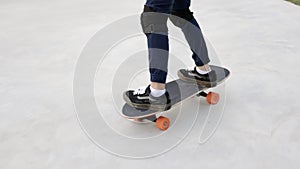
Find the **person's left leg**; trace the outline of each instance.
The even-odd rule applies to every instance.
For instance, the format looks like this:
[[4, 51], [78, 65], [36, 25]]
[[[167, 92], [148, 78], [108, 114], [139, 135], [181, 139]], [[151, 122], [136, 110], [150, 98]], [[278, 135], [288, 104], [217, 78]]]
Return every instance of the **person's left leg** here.
[[197, 67], [205, 69], [206, 65], [210, 62], [208, 55], [207, 47], [200, 27], [189, 8], [190, 8], [191, 1], [189, 0], [175, 0], [173, 6], [171, 10], [171, 15], [170, 19], [173, 23], [173, 24], [181, 29], [184, 34], [187, 41], [193, 53], [192, 57], [194, 60]]
[[210, 66], [208, 65], [210, 61], [206, 44], [200, 27], [189, 8], [190, 6], [190, 1], [188, 0], [183, 1], [179, 0], [175, 0], [172, 10], [171, 14], [170, 19], [174, 25], [180, 28], [184, 34], [187, 41], [193, 53], [192, 57], [196, 65], [194, 70], [187, 72], [189, 71], [180, 70], [178, 74], [181, 79], [185, 80], [187, 79], [192, 80], [196, 80], [198, 84], [209, 86], [215, 85], [210, 82], [215, 81], [216, 76], [214, 71], [211, 71]]

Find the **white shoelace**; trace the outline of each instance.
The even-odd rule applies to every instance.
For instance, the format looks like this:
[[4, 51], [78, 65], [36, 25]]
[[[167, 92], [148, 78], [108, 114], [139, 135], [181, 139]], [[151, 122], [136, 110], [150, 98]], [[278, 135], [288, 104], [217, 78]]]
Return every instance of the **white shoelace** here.
[[147, 86], [143, 87], [140, 87], [135, 90], [134, 90], [133, 94], [136, 95], [144, 94], [146, 90]]

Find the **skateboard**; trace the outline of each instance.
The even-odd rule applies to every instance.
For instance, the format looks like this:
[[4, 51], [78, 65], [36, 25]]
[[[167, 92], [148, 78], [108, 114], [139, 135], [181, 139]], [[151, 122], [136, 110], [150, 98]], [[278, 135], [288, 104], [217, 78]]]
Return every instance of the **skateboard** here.
[[[218, 93], [212, 92], [207, 93], [205, 90], [210, 89], [192, 82], [187, 82], [180, 79], [177, 79], [166, 84], [166, 89], [169, 93], [171, 102], [171, 109], [177, 105], [181, 102], [195, 96], [201, 97], [205, 97], [208, 104], [214, 105], [219, 102], [220, 96]], [[122, 109], [121, 115], [129, 120], [133, 120], [138, 122], [149, 121], [155, 123], [157, 128], [164, 131], [168, 129], [170, 125], [170, 120], [166, 117], [163, 116], [157, 117], [157, 114], [162, 112], [152, 110], [135, 108], [125, 103]], [[217, 82], [216, 80], [217, 85], [213, 87], [215, 87], [222, 83], [229, 77], [230, 73], [228, 69], [216, 66], [211, 66], [211, 69], [216, 71], [217, 77]]]

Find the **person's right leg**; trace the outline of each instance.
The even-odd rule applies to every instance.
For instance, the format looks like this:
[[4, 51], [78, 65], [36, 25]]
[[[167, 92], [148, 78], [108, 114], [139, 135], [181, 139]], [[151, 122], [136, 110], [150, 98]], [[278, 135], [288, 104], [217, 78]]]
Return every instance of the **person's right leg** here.
[[168, 15], [173, 0], [148, 0], [144, 8], [144, 10], [141, 16], [141, 24], [144, 32], [147, 38], [149, 58], [149, 70], [151, 79], [151, 84], [146, 88], [141, 88], [134, 91], [129, 91], [125, 93], [124, 98], [126, 102], [134, 107], [156, 110], [165, 110], [170, 108], [170, 101], [168, 92], [165, 89], [165, 84], [167, 76], [168, 66], [169, 49], [168, 30], [167, 25]]
[[144, 33], [146, 34], [147, 38], [149, 57], [149, 68], [151, 85], [152, 89], [161, 90], [165, 90], [165, 84], [167, 76], [167, 72], [169, 52], [169, 44], [167, 23], [168, 17], [168, 13], [169, 15], [174, 0], [147, 0], [144, 10], [141, 16], [141, 21]]

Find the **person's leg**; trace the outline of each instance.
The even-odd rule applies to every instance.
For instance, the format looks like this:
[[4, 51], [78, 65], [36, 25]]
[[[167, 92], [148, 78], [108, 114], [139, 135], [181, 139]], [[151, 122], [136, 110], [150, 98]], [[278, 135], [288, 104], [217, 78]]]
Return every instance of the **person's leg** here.
[[190, 4], [190, 0], [175, 0], [173, 5], [171, 14], [176, 17], [170, 17], [171, 21], [178, 27], [180, 27], [185, 36], [186, 39], [193, 53], [192, 57], [194, 60], [196, 65], [199, 69], [204, 71], [208, 69], [209, 69], [208, 63], [210, 62], [208, 55], [207, 47], [200, 27], [189, 8], [191, 3]]
[[147, 37], [148, 48], [149, 54], [149, 68], [151, 80], [151, 87], [153, 94], [160, 93], [156, 95], [164, 94], [160, 91], [165, 91], [165, 84], [167, 76], [167, 72], [169, 51], [168, 29], [167, 26], [168, 15], [167, 15], [170, 11], [173, 1], [174, 0], [148, 0], [145, 6], [144, 11], [141, 18], [142, 22], [143, 30]]
[[168, 30], [167, 25], [168, 15], [165, 14], [169, 12], [172, 0], [148, 0], [144, 8], [144, 10], [141, 16], [141, 24], [144, 32], [147, 37], [148, 48], [149, 56], [149, 70], [151, 79], [151, 83], [148, 87], [144, 88], [140, 88], [133, 91], [128, 91], [124, 93], [124, 100], [130, 105], [134, 107], [154, 110], [163, 111], [169, 109], [171, 103], [168, 92], [165, 89], [165, 83], [167, 78], [169, 49]]
[[170, 13], [171, 10], [173, 6], [175, 0], [147, 0], [146, 4], [145, 5], [152, 8], [157, 12], [166, 13]]
[[210, 66], [209, 68], [208, 64], [210, 61], [208, 54], [208, 52], [205, 40], [204, 39], [201, 29], [199, 25], [194, 17], [192, 17], [192, 18], [187, 25], [186, 23], [181, 29], [184, 34], [187, 41], [190, 47], [193, 52], [192, 58], [194, 59], [195, 64], [197, 67], [199, 69], [205, 72], [206, 71], [210, 71]]
[[190, 6], [190, 0], [183, 1], [179, 0], [175, 0], [172, 10], [171, 14], [170, 19], [173, 23], [175, 25], [180, 28], [184, 34], [187, 41], [193, 53], [192, 57], [194, 61], [196, 66], [194, 70], [189, 71], [185, 70], [179, 70], [178, 76], [184, 80], [196, 80], [198, 84], [209, 86], [215, 85], [210, 82], [214, 82], [216, 78], [215, 72], [211, 70], [208, 64], [210, 61], [206, 44], [200, 27], [189, 8]]

